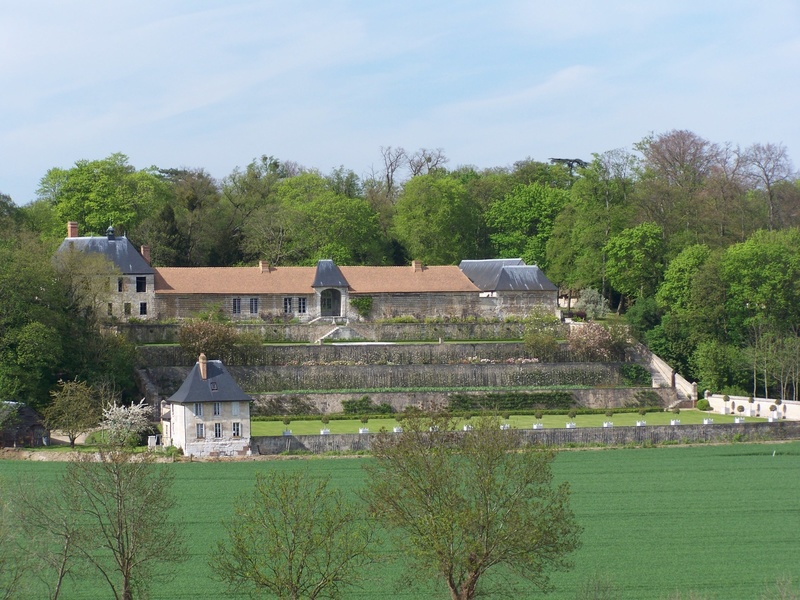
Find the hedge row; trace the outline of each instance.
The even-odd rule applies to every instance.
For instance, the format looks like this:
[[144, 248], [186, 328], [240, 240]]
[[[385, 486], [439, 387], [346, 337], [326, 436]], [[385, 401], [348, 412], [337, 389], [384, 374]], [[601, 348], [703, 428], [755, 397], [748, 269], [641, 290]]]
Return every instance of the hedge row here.
[[568, 409], [576, 404], [574, 397], [571, 393], [562, 391], [551, 391], [553, 392], [535, 393], [515, 392], [480, 394], [452, 394], [449, 399], [449, 410], [454, 411], [485, 410], [506, 411], [510, 410], [559, 409]]

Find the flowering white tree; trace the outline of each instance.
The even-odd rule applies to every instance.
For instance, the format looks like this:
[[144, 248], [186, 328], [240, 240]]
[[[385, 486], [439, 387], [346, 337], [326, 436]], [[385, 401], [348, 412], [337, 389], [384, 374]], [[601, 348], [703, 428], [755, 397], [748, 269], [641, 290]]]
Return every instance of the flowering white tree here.
[[149, 417], [150, 409], [144, 398], [139, 403], [128, 406], [117, 405], [116, 403], [108, 404], [103, 411], [103, 419], [100, 426], [106, 431], [108, 443], [114, 446], [135, 445], [139, 436], [151, 426]]

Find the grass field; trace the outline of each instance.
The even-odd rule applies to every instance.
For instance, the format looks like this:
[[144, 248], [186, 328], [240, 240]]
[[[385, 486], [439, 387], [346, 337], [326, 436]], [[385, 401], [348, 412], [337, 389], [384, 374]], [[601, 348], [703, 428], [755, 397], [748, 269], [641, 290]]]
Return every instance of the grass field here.
[[[574, 421], [578, 427], [601, 427], [604, 421], [611, 421], [616, 426], [634, 426], [637, 420], [644, 419], [648, 425], [669, 425], [671, 419], [679, 419], [682, 424], [701, 424], [704, 417], [713, 418], [715, 423], [734, 423], [734, 415], [709, 414], [705, 412], [689, 409], [677, 415], [670, 412], [649, 412], [643, 417], [636, 413], [616, 413], [610, 418], [602, 414], [577, 415], [574, 420], [565, 415], [544, 415], [541, 421], [545, 428], [564, 428], [567, 421]], [[288, 428], [295, 435], [319, 435], [321, 428], [326, 427], [334, 434], [345, 433], [358, 433], [359, 427], [366, 427], [372, 432], [377, 432], [383, 427], [389, 431], [401, 424], [393, 417], [387, 418], [371, 418], [365, 426], [356, 418], [349, 420], [332, 420], [325, 426], [318, 420], [293, 420], [288, 427], [280, 421], [251, 421], [251, 436], [281, 436], [283, 430]], [[508, 421], [513, 428], [524, 429], [531, 429], [533, 424], [537, 421], [533, 415], [512, 415]], [[763, 418], [747, 417], [746, 422], [767, 421]]]
[[[556, 479], [569, 481], [573, 490], [572, 505], [584, 529], [583, 546], [575, 555], [576, 569], [553, 576], [557, 591], [545, 597], [557, 600], [573, 600], [581, 584], [597, 573], [617, 587], [614, 597], [625, 600], [668, 599], [680, 590], [685, 600], [689, 591], [718, 600], [753, 600], [759, 598], [765, 586], [783, 575], [800, 582], [800, 564], [796, 559], [800, 526], [800, 443], [771, 443], [643, 449], [561, 451], [554, 464]], [[189, 545], [188, 561], [180, 566], [174, 579], [152, 592], [153, 599], [235, 598], [211, 578], [206, 557], [215, 540], [225, 535], [224, 521], [230, 514], [234, 496], [251, 488], [256, 471], [274, 469], [293, 471], [309, 468], [313, 473], [330, 474], [335, 485], [353, 494], [366, 481], [362, 467], [370, 458], [319, 458], [227, 463], [178, 463], [167, 466], [175, 471], [180, 517], [185, 525]], [[362, 590], [352, 590], [345, 597], [359, 599], [392, 597], [400, 599], [447, 598], [447, 594], [432, 583], [403, 582], [401, 563], [388, 545], [384, 548], [387, 561], [372, 568]], [[50, 482], [64, 469], [63, 463], [4, 461], [0, 463], [0, 475], [6, 479], [19, 477]], [[106, 590], [91, 580], [71, 584], [66, 599], [107, 598]], [[541, 597], [515, 594], [511, 597]]]

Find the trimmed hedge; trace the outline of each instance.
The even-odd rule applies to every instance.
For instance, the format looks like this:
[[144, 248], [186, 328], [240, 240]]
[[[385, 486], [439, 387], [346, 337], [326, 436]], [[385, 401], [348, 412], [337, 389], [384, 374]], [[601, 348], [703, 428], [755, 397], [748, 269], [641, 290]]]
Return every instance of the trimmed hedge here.
[[553, 392], [536, 393], [514, 392], [478, 394], [452, 394], [449, 399], [449, 410], [454, 411], [482, 410], [507, 411], [511, 410], [562, 409], [568, 409], [575, 405], [576, 401], [571, 393], [562, 391], [551, 391]]

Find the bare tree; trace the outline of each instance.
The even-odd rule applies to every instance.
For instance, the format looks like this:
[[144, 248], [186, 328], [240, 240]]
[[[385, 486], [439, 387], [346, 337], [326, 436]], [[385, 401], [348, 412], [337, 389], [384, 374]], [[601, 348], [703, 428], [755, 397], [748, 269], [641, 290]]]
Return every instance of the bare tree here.
[[150, 585], [159, 577], [168, 575], [170, 566], [185, 559], [182, 530], [171, 519], [170, 511], [176, 504], [171, 492], [174, 476], [165, 466], [154, 464], [152, 454], [134, 454], [124, 450], [100, 450], [99, 459], [84, 455], [69, 464], [61, 485], [67, 494], [80, 499], [77, 510], [81, 520], [80, 554], [106, 580], [115, 600], [132, 600], [136, 597], [145, 595]]
[[229, 528], [229, 543], [219, 542], [210, 563], [211, 568], [234, 589], [243, 589], [260, 598], [266, 591], [282, 599], [340, 598], [343, 587], [358, 581], [360, 569], [372, 561], [371, 548], [373, 537], [371, 530], [362, 521], [359, 510], [345, 501], [341, 492], [328, 489], [328, 479], [311, 479], [308, 475], [273, 472], [258, 475], [252, 496], [244, 496], [237, 503]]
[[425, 148], [421, 148], [413, 154], [407, 156], [407, 162], [410, 173], [412, 177], [429, 173], [444, 166], [449, 160], [445, 155], [442, 148], [431, 150]]
[[408, 158], [406, 150], [401, 147], [393, 148], [391, 145], [386, 147], [381, 147], [380, 151], [384, 162], [383, 178], [385, 185], [385, 192], [388, 199], [393, 203], [397, 194], [396, 187], [396, 175], [399, 170], [407, 164]]
[[747, 148], [745, 152], [747, 171], [751, 181], [757, 188], [763, 192], [767, 204], [768, 214], [768, 226], [771, 231], [777, 226], [777, 199], [775, 187], [779, 182], [791, 180], [793, 172], [792, 165], [785, 146], [781, 144], [760, 144], [756, 143]]

